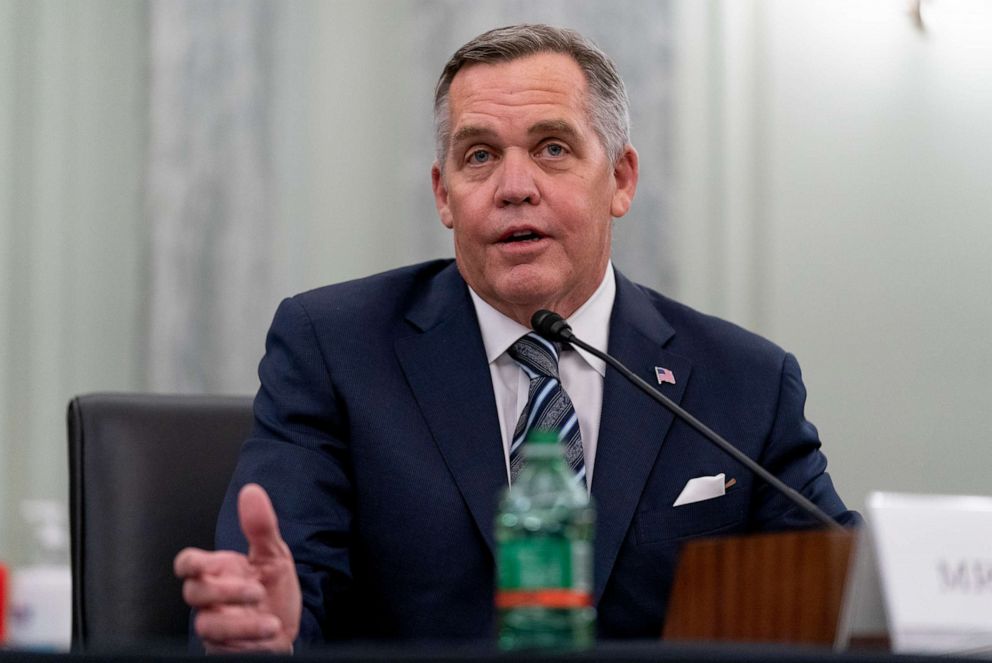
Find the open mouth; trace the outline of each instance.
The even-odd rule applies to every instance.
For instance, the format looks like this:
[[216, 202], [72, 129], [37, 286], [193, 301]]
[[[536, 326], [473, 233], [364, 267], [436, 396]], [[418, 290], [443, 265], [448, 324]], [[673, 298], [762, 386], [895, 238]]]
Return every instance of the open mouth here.
[[521, 230], [508, 233], [499, 239], [500, 243], [514, 243], [534, 241], [542, 239], [545, 236], [533, 230], [526, 229], [528, 230]]

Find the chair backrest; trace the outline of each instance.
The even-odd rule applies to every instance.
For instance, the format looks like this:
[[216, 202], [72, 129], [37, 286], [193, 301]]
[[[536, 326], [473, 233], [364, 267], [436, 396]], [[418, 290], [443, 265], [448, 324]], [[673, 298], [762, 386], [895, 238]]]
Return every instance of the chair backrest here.
[[71, 400], [68, 412], [71, 559], [73, 582], [73, 647], [78, 650], [118, 649], [151, 644], [165, 646], [187, 640], [189, 611], [181, 597], [181, 583], [173, 576], [172, 563], [174, 555], [186, 545], [212, 549], [216, 518], [242, 443], [251, 431], [251, 397], [153, 395], [149, 394], [88, 394]]

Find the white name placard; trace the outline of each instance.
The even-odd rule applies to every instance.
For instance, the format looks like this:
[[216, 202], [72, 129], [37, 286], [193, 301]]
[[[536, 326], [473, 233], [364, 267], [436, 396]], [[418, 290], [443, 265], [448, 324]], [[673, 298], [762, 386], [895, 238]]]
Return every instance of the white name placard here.
[[992, 497], [913, 495], [894, 493], [871, 493], [867, 503], [892, 646], [896, 652], [992, 652]]

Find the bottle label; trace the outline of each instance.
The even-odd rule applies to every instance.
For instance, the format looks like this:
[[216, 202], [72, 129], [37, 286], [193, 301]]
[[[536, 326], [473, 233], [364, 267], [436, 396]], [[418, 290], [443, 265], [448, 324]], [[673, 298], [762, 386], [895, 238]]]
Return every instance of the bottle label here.
[[591, 547], [588, 541], [572, 541], [559, 537], [530, 537], [506, 542], [500, 546], [498, 563], [499, 579], [496, 601], [497, 608], [510, 608], [526, 606], [553, 608], [568, 608], [591, 606]]

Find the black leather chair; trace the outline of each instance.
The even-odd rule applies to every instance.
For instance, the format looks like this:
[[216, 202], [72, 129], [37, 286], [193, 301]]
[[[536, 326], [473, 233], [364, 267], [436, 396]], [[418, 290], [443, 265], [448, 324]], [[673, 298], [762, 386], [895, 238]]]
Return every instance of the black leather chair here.
[[181, 585], [172, 572], [173, 556], [186, 545], [212, 549], [215, 521], [241, 445], [249, 433], [252, 420], [250, 397], [176, 396], [141, 394], [89, 394], [72, 399], [68, 411], [71, 558], [73, 582], [73, 647], [90, 651], [153, 646], [167, 647], [187, 640], [189, 611], [181, 598]]

